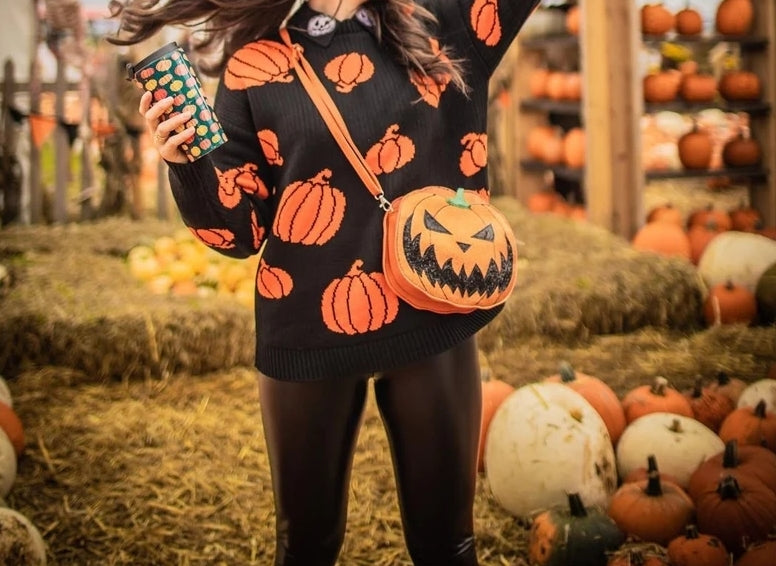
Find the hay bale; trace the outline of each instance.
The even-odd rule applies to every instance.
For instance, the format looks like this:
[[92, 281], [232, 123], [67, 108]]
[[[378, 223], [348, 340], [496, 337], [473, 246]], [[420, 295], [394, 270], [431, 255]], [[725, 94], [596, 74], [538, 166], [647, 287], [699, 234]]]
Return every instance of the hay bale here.
[[703, 285], [694, 266], [687, 261], [634, 251], [626, 240], [598, 227], [550, 215], [533, 215], [512, 199], [501, 197], [493, 200], [513, 226], [521, 245], [518, 251], [518, 283], [502, 314], [481, 332], [480, 343], [488, 352], [534, 335], [546, 336], [563, 342], [572, 343], [589, 340], [592, 335], [625, 333], [649, 326], [668, 329], [688, 330], [700, 327]]
[[86, 372], [96, 380], [162, 377], [179, 371], [196, 375], [222, 368], [252, 364], [255, 346], [253, 312], [229, 298], [217, 297], [200, 298], [154, 295], [129, 274], [124, 259], [134, 245], [151, 242], [157, 237], [174, 232], [179, 225], [154, 221], [143, 223], [115, 220], [101, 223], [47, 227], [9, 229], [0, 249], [0, 259], [10, 265], [15, 284], [0, 300], [3, 315], [0, 319], [0, 372], [11, 377], [26, 367], [58, 365]]

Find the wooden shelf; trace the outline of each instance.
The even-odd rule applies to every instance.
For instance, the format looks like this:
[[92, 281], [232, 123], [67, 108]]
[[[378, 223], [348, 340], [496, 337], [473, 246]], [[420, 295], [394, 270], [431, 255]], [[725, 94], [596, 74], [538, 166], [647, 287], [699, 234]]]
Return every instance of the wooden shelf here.
[[559, 46], [564, 47], [570, 47], [579, 46], [579, 37], [568, 33], [561, 33], [542, 36], [533, 37], [520, 41], [520, 46], [527, 49], [545, 49], [551, 47], [555, 47]]
[[645, 103], [645, 111], [649, 113], [654, 113], [662, 111], [671, 111], [681, 113], [694, 113], [709, 109], [717, 109], [727, 112], [745, 112], [753, 116], [764, 116], [769, 114], [771, 110], [770, 105], [766, 102], [726, 102], [692, 103], [679, 100], [666, 103]]
[[689, 170], [684, 169], [678, 170], [654, 170], [645, 172], [646, 178], [650, 180], [677, 179], [703, 178], [718, 177], [729, 177], [733, 179], [745, 179], [755, 181], [763, 181], [768, 177], [769, 171], [760, 167], [740, 167], [738, 168]]
[[765, 49], [768, 44], [768, 38], [763, 36], [750, 35], [742, 36], [733, 36], [716, 34], [692, 36], [682, 35], [674, 33], [670, 33], [663, 36], [643, 35], [642, 40], [645, 45], [658, 46], [664, 42], [668, 42], [703, 45], [714, 45], [721, 42], [738, 43], [742, 49], [749, 51], [756, 51]]
[[543, 98], [530, 98], [520, 101], [520, 107], [524, 110], [532, 110], [557, 114], [577, 116], [582, 114], [582, 108], [581, 101], [559, 101]]
[[581, 182], [584, 178], [584, 168], [572, 168], [560, 165], [549, 165], [537, 160], [524, 159], [520, 161], [520, 165], [527, 171], [534, 172], [545, 172], [550, 171], [557, 177], [572, 181]]

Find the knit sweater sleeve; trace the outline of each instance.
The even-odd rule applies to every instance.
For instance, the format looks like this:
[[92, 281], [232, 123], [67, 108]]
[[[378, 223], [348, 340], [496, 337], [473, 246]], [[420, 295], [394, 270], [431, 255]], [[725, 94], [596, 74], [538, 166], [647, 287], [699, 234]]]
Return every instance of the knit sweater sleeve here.
[[480, 64], [487, 76], [491, 75], [525, 22], [539, 4], [541, 0], [427, 0], [439, 19], [441, 27], [448, 40], [456, 49], [455, 55], [464, 57]]
[[273, 200], [273, 185], [270, 165], [263, 150], [264, 146], [255, 127], [246, 91], [225, 89], [221, 80], [215, 100], [214, 111], [222, 125], [228, 141], [210, 153], [191, 163], [169, 163], [169, 176], [172, 193], [184, 224], [207, 246], [225, 255], [240, 258], [255, 254], [259, 249], [272, 222]]

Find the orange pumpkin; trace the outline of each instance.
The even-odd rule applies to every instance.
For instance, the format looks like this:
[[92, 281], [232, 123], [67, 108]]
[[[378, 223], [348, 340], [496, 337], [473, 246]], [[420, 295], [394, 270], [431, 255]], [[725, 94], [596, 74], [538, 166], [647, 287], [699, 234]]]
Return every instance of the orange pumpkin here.
[[690, 403], [695, 418], [713, 431], [717, 432], [725, 418], [736, 408], [732, 400], [721, 392], [704, 386], [702, 380], [698, 379], [691, 390], [685, 393]]
[[497, 409], [503, 402], [516, 388], [502, 380], [492, 378], [481, 382], [482, 392], [482, 407], [478, 454], [478, 471], [484, 472], [484, 452], [487, 433], [490, 423]]
[[671, 566], [665, 547], [652, 543], [630, 542], [625, 544], [619, 549], [610, 554], [606, 566]]
[[260, 259], [256, 282], [258, 291], [261, 296], [268, 299], [279, 299], [290, 294], [293, 287], [293, 281], [289, 273], [278, 267], [269, 266], [264, 259]]
[[359, 259], [354, 262], [351, 268], [344, 277], [333, 280], [325, 289], [321, 299], [322, 318], [327, 327], [334, 332], [351, 335], [360, 334], [376, 330], [393, 321], [398, 313], [399, 305], [398, 298], [387, 285], [384, 275], [379, 272], [363, 272], [363, 261]]
[[602, 418], [610, 435], [613, 445], [617, 443], [626, 425], [624, 410], [616, 393], [603, 380], [590, 375], [575, 371], [571, 364], [565, 362], [560, 365], [559, 373], [546, 377], [544, 381], [561, 383], [569, 387], [584, 397]]
[[664, 222], [649, 222], [642, 226], [630, 241], [633, 248], [642, 251], [651, 252], [670, 257], [681, 257], [690, 260], [691, 255], [689, 239], [686, 232], [680, 227], [672, 223]]
[[[442, 294], [472, 308], [487, 308], [503, 303], [508, 298], [516, 282], [517, 248], [511, 226], [504, 216], [473, 191], [466, 191], [460, 187], [456, 192], [446, 187], [431, 186], [416, 190], [395, 200], [392, 204], [393, 210], [385, 215], [384, 259], [389, 262], [385, 270], [392, 289], [401, 289], [400, 295], [415, 307], [441, 309], [436, 312], [450, 312], [445, 305], [432, 306], [424, 289], [438, 288]], [[501, 231], [494, 230], [493, 225], [499, 226]], [[401, 272], [402, 277], [392, 277]]]
[[411, 161], [415, 155], [415, 146], [412, 140], [408, 137], [403, 135], [398, 132], [399, 126], [393, 123], [386, 131], [381, 140], [371, 147], [367, 152], [365, 156], [365, 160], [375, 174], [390, 173], [402, 167]]
[[715, 207], [714, 203], [709, 203], [704, 207], [693, 210], [688, 216], [687, 221], [687, 225], [688, 229], [696, 225], [715, 226], [718, 231], [729, 231], [732, 227], [732, 222], [729, 213], [722, 209]]
[[687, 6], [675, 14], [675, 25], [677, 33], [688, 36], [692, 36], [699, 35], [703, 30], [703, 20], [701, 14], [696, 10], [688, 6]]
[[531, 96], [535, 98], [545, 98], [547, 95], [547, 85], [550, 74], [550, 72], [547, 68], [539, 67], [531, 71], [529, 78], [529, 91]]
[[776, 524], [776, 494], [755, 478], [747, 476], [736, 478], [732, 476], [724, 476], [716, 486], [710, 486], [696, 498], [697, 524], [701, 532], [717, 536], [734, 556], [740, 556], [751, 542], [765, 540]]
[[283, 191], [277, 210], [272, 229], [274, 235], [286, 242], [308, 245], [321, 245], [330, 240], [339, 229], [344, 216], [345, 206], [345, 197], [343, 192], [329, 185], [328, 180], [332, 174], [330, 170], [324, 169], [314, 177], [306, 181], [298, 181], [291, 184]]
[[755, 232], [763, 221], [762, 216], [758, 210], [744, 202], [740, 202], [736, 208], [730, 210], [729, 214], [731, 221], [731, 229], [747, 232]]
[[771, 540], [763, 541], [749, 545], [744, 552], [735, 563], [735, 566], [773, 566], [774, 555], [776, 557], [776, 538], [772, 538]]
[[548, 165], [561, 165], [564, 161], [564, 145], [563, 136], [559, 129], [555, 134], [545, 139], [542, 149], [542, 153], [541, 160]]
[[340, 55], [328, 62], [324, 68], [324, 75], [336, 85], [335, 87], [338, 92], [347, 93], [351, 92], [355, 87], [369, 80], [374, 74], [374, 65], [367, 55], [359, 53], [352, 52]]
[[546, 213], [552, 211], [556, 203], [561, 197], [561, 195], [555, 191], [549, 190], [543, 190], [532, 193], [528, 198], [526, 206], [527, 206], [528, 210], [534, 213]]
[[23, 425], [21, 420], [18, 416], [14, 409], [5, 403], [0, 402], [0, 428], [4, 431], [11, 443], [15, 451], [17, 457], [20, 457], [25, 447], [25, 437]]
[[693, 502], [680, 486], [669, 481], [661, 480], [658, 474], [653, 472], [647, 480], [622, 484], [612, 496], [608, 508], [608, 514], [625, 533], [643, 542], [653, 542], [664, 546], [682, 533], [694, 516], [695, 508]]
[[498, 9], [498, 4], [497, 0], [474, 0], [470, 13], [470, 21], [472, 29], [474, 30], [478, 39], [482, 41], [487, 46], [491, 47], [497, 45], [501, 38], [501, 27]]
[[683, 76], [680, 86], [680, 94], [685, 101], [698, 103], [711, 102], [716, 98], [718, 91], [716, 78], [712, 75], [704, 74], [688, 74]]
[[708, 169], [711, 163], [714, 146], [713, 140], [710, 134], [697, 128], [690, 131], [680, 137], [677, 143], [678, 144], [679, 158], [683, 166], [687, 169]]
[[563, 145], [564, 161], [569, 167], [576, 168], [582, 168], [585, 164], [586, 142], [585, 132], [581, 127], [576, 127], [569, 130], [565, 135], [563, 139]]
[[764, 447], [756, 445], [740, 445], [736, 439], [732, 439], [726, 442], [724, 451], [709, 458], [700, 464], [690, 477], [687, 490], [692, 499], [696, 499], [705, 491], [716, 488], [720, 480], [729, 474], [734, 477], [747, 476], [752, 477], [760, 481], [771, 490], [776, 492], [776, 454]]
[[526, 142], [526, 148], [528, 155], [537, 160], [542, 160], [544, 155], [544, 149], [546, 144], [549, 139], [558, 136], [558, 132], [555, 127], [547, 125], [538, 125], [540, 126], [535, 126], [529, 130]]
[[581, 24], [581, 11], [579, 5], [572, 5], [565, 14], [565, 28], [568, 33], [572, 35], [579, 35]]
[[672, 203], [668, 202], [654, 207], [648, 213], [647, 218], [647, 222], [667, 222], [675, 224], [683, 228], [684, 222], [681, 211], [675, 207]]
[[772, 451], [776, 452], [776, 413], [767, 410], [765, 400], [761, 400], [755, 407], [740, 407], [729, 414], [720, 427], [719, 436], [724, 441], [737, 440], [740, 445], [763, 445]]
[[696, 525], [692, 524], [686, 527], [684, 533], [669, 542], [667, 549], [670, 562], [674, 566], [729, 566], [730, 561], [728, 553], [724, 545], [720, 539], [712, 535], [700, 533]]
[[694, 265], [698, 265], [699, 261], [708, 244], [721, 232], [715, 222], [712, 220], [704, 224], [696, 224], [692, 226], [687, 230], [687, 234], [690, 244], [690, 257], [691, 261]]
[[727, 141], [723, 147], [722, 156], [723, 162], [729, 167], [745, 167], [756, 166], [761, 162], [762, 156], [762, 151], [759, 142], [751, 136], [748, 129], [744, 132], [741, 132], [736, 136]]
[[566, 77], [564, 72], [560, 71], [551, 71], [547, 79], [546, 90], [548, 98], [558, 101], [563, 100], [565, 96], [566, 86]]
[[751, 0], [722, 0], [718, 6], [715, 16], [715, 28], [717, 32], [723, 35], [745, 35], [751, 31], [754, 17], [754, 10]]
[[693, 418], [692, 407], [684, 395], [670, 386], [668, 380], [661, 376], [657, 376], [651, 385], [643, 385], [632, 388], [624, 395], [622, 402], [627, 424], [642, 416], [656, 412], [665, 412], [677, 414]]
[[641, 20], [641, 29], [642, 33], [652, 35], [664, 35], [673, 29], [675, 24], [675, 17], [661, 2], [654, 4], [647, 4], [642, 7], [640, 12]]
[[732, 70], [724, 73], [720, 78], [718, 87], [720, 93], [725, 100], [732, 101], [756, 101], [761, 98], [762, 90], [761, 80], [757, 74], [753, 72], [741, 70]]
[[645, 101], [651, 103], [665, 103], [673, 101], [677, 98], [679, 91], [681, 74], [677, 71], [674, 73], [670, 71], [648, 73], [643, 79], [643, 91]]
[[727, 372], [719, 371], [716, 376], [714, 381], [708, 386], [711, 388], [722, 393], [727, 396], [737, 405], [739, 398], [748, 385], [748, 383], [738, 378], [731, 378]]
[[581, 100], [583, 93], [583, 82], [581, 73], [577, 72], [566, 72], [563, 77], [562, 98], [566, 100], [575, 101]]
[[712, 286], [704, 302], [703, 311], [705, 321], [708, 325], [723, 324], [741, 324], [748, 325], [753, 322], [757, 314], [757, 303], [754, 293], [744, 286], [730, 281]]
[[265, 40], [260, 40], [249, 44], [237, 51], [233, 57], [229, 59], [224, 76], [225, 86], [232, 90], [243, 90], [255, 86], [262, 86], [269, 83], [288, 83], [293, 81], [291, 52], [290, 48], [280, 42]]

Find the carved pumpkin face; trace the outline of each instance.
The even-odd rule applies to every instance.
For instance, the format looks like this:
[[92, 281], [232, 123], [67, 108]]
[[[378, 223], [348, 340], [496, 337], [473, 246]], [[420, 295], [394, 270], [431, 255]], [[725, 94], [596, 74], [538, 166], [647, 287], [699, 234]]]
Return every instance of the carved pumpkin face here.
[[514, 285], [516, 273], [516, 246], [510, 227], [504, 218], [475, 192], [460, 189], [456, 192], [445, 187], [428, 187], [402, 197], [403, 201], [394, 214], [386, 215], [395, 218], [395, 233], [393, 239], [396, 249], [391, 255], [407, 281], [427, 295], [434, 296], [441, 295], [442, 299], [477, 308], [494, 306], [506, 300]]

